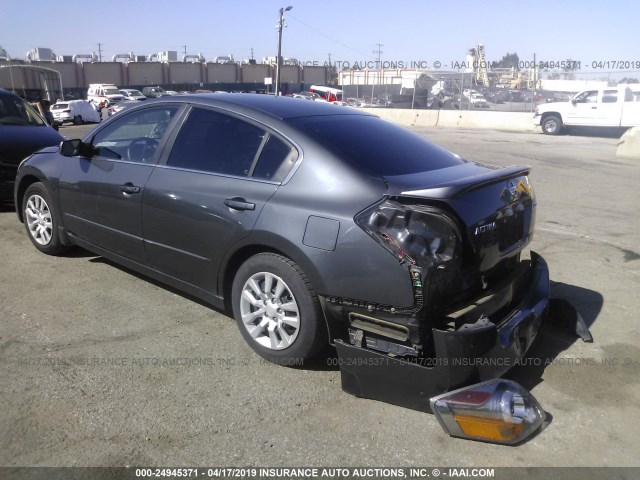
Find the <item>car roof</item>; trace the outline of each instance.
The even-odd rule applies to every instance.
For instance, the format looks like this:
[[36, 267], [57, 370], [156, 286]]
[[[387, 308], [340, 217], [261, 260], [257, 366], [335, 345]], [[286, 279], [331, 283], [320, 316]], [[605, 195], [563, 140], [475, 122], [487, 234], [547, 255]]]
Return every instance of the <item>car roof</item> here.
[[160, 102], [172, 102], [182, 98], [190, 103], [223, 107], [233, 107], [244, 112], [259, 112], [281, 120], [299, 117], [341, 115], [361, 115], [370, 116], [370, 114], [352, 109], [321, 102], [305, 102], [289, 97], [277, 97], [273, 95], [242, 93], [229, 93], [219, 94], [196, 94], [185, 96], [164, 97]]
[[10, 96], [14, 96], [18, 97], [19, 96], [15, 94], [8, 90], [1, 88], [0, 89], [0, 95]]

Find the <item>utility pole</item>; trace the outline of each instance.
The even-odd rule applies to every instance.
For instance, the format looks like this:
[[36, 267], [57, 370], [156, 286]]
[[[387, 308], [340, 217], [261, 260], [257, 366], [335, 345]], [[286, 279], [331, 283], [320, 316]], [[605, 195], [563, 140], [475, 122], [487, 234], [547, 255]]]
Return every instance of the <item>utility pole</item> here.
[[99, 43], [98, 42], [99, 58], [99, 62], [102, 62], [102, 52], [101, 45], [103, 44]]
[[377, 50], [373, 50], [372, 54], [377, 54], [377, 63], [379, 68], [381, 68], [381, 63], [380, 65], [381, 59], [381, 54], [384, 52], [380, 49], [385, 45], [381, 44], [377, 43], [378, 44], [374, 44], [377, 46]]
[[[381, 56], [382, 52], [381, 48], [385, 45], [379, 43], [375, 44], [378, 48], [372, 52], [377, 55], [377, 65], [379, 69], [379, 82], [381, 85], [382, 81], [382, 73]], [[372, 102], [373, 104], [375, 82], [372, 82], [371, 104]]]
[[278, 25], [275, 27], [278, 31], [278, 48], [277, 53], [276, 72], [276, 76], [275, 95], [278, 96], [280, 95], [280, 74], [282, 59], [281, 55], [282, 45], [282, 30], [285, 25], [284, 22], [284, 12], [292, 9], [292, 6], [287, 6], [289, 7], [279, 9], [279, 18]]
[[536, 101], [537, 79], [537, 74], [536, 57], [536, 53], [534, 53], [533, 56], [533, 90], [532, 99], [531, 110], [533, 113], [535, 106]]
[[[330, 84], [334, 84], [334, 69], [331, 60], [331, 53], [328, 53], [328, 65], [329, 79], [328, 79]], [[337, 71], [336, 73], [336, 81], [337, 79]]]
[[187, 54], [187, 46], [185, 45], [182, 46], [184, 50], [184, 56], [188, 55]]

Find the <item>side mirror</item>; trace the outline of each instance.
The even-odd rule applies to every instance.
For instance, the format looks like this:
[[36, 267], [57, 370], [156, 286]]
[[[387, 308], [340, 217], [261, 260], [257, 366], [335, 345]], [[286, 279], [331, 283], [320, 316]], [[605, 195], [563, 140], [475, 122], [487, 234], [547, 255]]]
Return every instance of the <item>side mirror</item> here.
[[577, 100], [576, 99], [572, 99], [571, 102], [574, 106], [575, 105], [577, 104]]
[[72, 139], [70, 140], [66, 140], [61, 143], [60, 150], [60, 154], [67, 157], [81, 156], [89, 158], [93, 155], [93, 150], [89, 144], [83, 142], [79, 139]]

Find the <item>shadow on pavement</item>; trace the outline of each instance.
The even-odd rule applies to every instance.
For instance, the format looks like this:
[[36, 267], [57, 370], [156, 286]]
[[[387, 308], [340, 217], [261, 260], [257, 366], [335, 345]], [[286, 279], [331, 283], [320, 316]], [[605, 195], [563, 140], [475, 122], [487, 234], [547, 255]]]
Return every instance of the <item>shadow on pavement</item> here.
[[611, 127], [572, 127], [567, 129], [561, 134], [569, 136], [581, 136], [585, 137], [608, 138], [618, 139], [628, 130], [627, 128]]
[[581, 317], [586, 328], [590, 328], [597, 319], [602, 309], [604, 301], [603, 296], [598, 292], [573, 285], [552, 282], [551, 293], [552, 298], [560, 300], [551, 306], [548, 316], [536, 339], [521, 364], [511, 369], [504, 377], [515, 381], [530, 390], [543, 381], [542, 376], [545, 369], [563, 352], [568, 349], [577, 341], [583, 341], [576, 332], [576, 322], [579, 323], [577, 315]]

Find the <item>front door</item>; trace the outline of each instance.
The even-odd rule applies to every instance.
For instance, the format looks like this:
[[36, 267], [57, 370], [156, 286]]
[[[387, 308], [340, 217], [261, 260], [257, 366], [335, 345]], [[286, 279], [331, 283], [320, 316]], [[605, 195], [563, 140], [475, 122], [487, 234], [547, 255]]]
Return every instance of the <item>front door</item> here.
[[597, 89], [592, 91], [585, 91], [573, 100], [567, 114], [566, 124], [571, 125], [593, 125], [594, 120], [597, 116], [598, 102], [598, 93]]
[[90, 141], [95, 151], [89, 159], [79, 156], [68, 158], [60, 177], [59, 201], [64, 214], [63, 223], [68, 232], [79, 239], [135, 261], [143, 263], [145, 259], [141, 220], [141, 205], [144, 189], [160, 154], [172, 122], [179, 108], [175, 105], [164, 105], [135, 111], [127, 114], [98, 131]]

